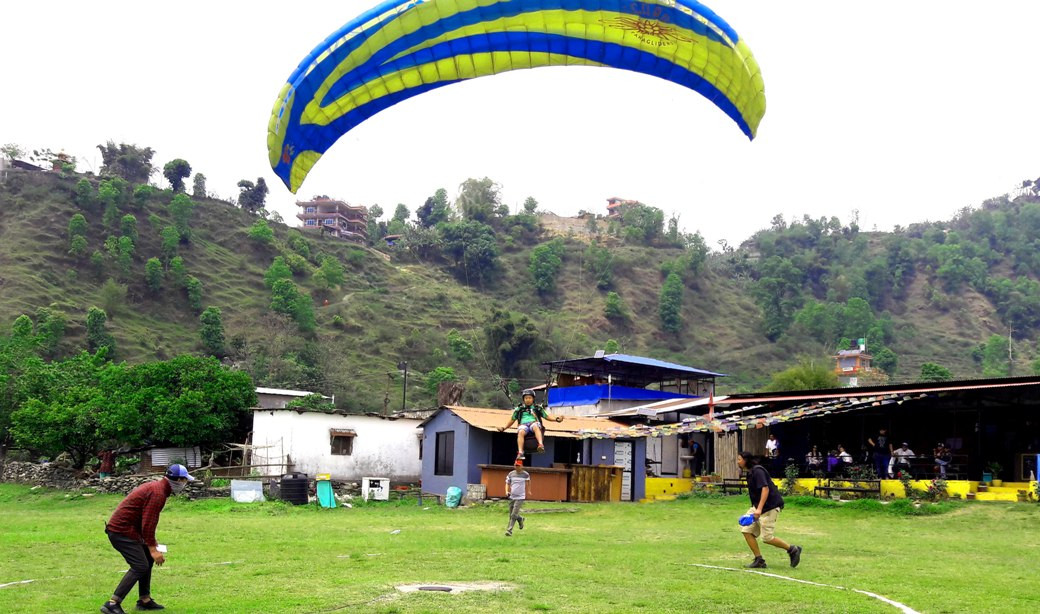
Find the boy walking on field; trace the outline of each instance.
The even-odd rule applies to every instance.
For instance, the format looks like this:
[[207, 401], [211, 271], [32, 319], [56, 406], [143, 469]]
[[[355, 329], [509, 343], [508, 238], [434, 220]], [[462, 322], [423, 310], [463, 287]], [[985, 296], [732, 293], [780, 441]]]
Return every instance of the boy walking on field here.
[[512, 532], [514, 523], [518, 525], [521, 530], [524, 528], [524, 519], [520, 514], [522, 505], [526, 498], [526, 492], [527, 486], [530, 480], [530, 474], [523, 469], [522, 461], [517, 460], [514, 465], [514, 470], [509, 473], [506, 478], [506, 488], [510, 502], [510, 513], [508, 525], [505, 534], [507, 537], [512, 536]]
[[791, 567], [798, 567], [802, 550], [800, 546], [790, 545], [775, 535], [775, 525], [780, 512], [784, 506], [784, 501], [766, 469], [760, 465], [760, 458], [748, 452], [740, 452], [737, 459], [739, 467], [747, 472], [747, 486], [752, 508], [749, 512], [755, 517], [752, 524], [740, 527], [744, 537], [755, 558], [748, 568], [766, 568], [767, 564], [762, 556], [757, 540], [761, 536], [763, 542], [786, 551], [789, 555]]

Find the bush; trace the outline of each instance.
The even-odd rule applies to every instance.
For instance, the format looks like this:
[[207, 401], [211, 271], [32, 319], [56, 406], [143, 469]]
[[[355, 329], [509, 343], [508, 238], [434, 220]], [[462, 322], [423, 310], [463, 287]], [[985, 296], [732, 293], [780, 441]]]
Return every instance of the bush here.
[[607, 294], [605, 302], [604, 314], [608, 319], [615, 320], [626, 320], [628, 317], [627, 312], [618, 293], [612, 291]]
[[202, 299], [203, 287], [200, 280], [193, 276], [189, 276], [185, 283], [185, 288], [187, 295], [189, 305], [193, 311], [198, 312], [202, 309], [201, 303]]
[[272, 243], [274, 239], [274, 232], [269, 226], [267, 220], [263, 219], [258, 219], [249, 229], [248, 234], [249, 238], [254, 241], [263, 245], [268, 245]]
[[215, 357], [220, 358], [224, 356], [225, 335], [222, 320], [221, 312], [219, 308], [210, 306], [206, 308], [200, 316], [201, 327], [200, 332], [201, 339], [203, 346], [207, 353]]
[[145, 267], [145, 279], [147, 287], [154, 293], [158, 293], [161, 289], [163, 278], [163, 269], [160, 260], [154, 257], [147, 260]]

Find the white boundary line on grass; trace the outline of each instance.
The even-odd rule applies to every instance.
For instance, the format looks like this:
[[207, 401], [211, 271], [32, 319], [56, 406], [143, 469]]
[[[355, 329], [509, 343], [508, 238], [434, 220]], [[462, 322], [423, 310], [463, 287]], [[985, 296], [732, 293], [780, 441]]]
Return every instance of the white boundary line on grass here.
[[905, 614], [921, 614], [906, 605], [877, 594], [863, 590], [809, 581], [771, 573], [747, 569], [742, 569], [695, 563], [688, 563], [687, 565], [710, 569], [722, 570], [748, 573], [816, 586], [851, 591], [877, 599], [894, 607], [900, 610]]
[[13, 582], [2, 584], [0, 584], [0, 589], [12, 586], [26, 584], [36, 581], [31, 579], [27, 580]]

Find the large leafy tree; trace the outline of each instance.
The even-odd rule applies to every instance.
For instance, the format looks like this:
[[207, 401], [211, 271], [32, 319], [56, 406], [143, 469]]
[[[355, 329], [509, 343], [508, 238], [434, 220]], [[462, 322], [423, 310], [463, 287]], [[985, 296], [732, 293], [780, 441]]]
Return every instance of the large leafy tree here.
[[185, 188], [184, 180], [190, 176], [192, 171], [190, 164], [186, 161], [182, 159], [175, 159], [164, 165], [163, 174], [169, 182], [174, 192], [183, 192]]
[[469, 283], [473, 281], [483, 281], [492, 277], [498, 269], [499, 248], [492, 227], [478, 221], [462, 220], [463, 221], [443, 223], [439, 228], [441, 235], [443, 253], [452, 259], [455, 271]]
[[244, 209], [252, 213], [256, 213], [265, 207], [266, 197], [269, 191], [264, 178], [260, 177], [255, 183], [244, 179], [238, 182], [240, 193], [238, 199], [239, 205]]
[[496, 215], [498, 210], [501, 205], [500, 186], [488, 177], [481, 179], [468, 179], [460, 185], [459, 195], [456, 201], [456, 206], [465, 219], [489, 224]]
[[150, 148], [141, 148], [137, 146], [123, 143], [117, 145], [111, 140], [104, 145], [97, 145], [103, 156], [103, 163], [99, 174], [120, 177], [131, 183], [146, 183], [154, 170], [150, 163], [155, 152]]
[[682, 322], [681, 312], [682, 308], [683, 286], [680, 276], [674, 272], [669, 274], [660, 292], [659, 299], [659, 316], [662, 329], [669, 332], [677, 333], [681, 330]]
[[556, 290], [556, 279], [562, 266], [562, 258], [564, 251], [563, 241], [557, 238], [547, 243], [541, 244], [532, 250], [529, 259], [529, 268], [535, 287], [540, 294], [550, 294]]
[[484, 325], [485, 340], [500, 374], [508, 376], [515, 375], [519, 368], [519, 363], [527, 358], [537, 339], [537, 329], [527, 316], [503, 310], [495, 309]]

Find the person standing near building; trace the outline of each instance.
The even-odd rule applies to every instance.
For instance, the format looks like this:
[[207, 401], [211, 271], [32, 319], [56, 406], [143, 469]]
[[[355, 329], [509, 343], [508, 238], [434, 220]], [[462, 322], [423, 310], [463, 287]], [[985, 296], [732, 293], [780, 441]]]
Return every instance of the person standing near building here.
[[168, 467], [165, 476], [161, 479], [145, 483], [131, 491], [118, 506], [106, 525], [105, 531], [113, 548], [121, 554], [130, 567], [108, 601], [100, 607], [101, 614], [126, 614], [120, 605], [134, 585], [138, 586], [139, 599], [136, 605], [136, 610], [159, 610], [166, 609], [151, 598], [150, 582], [153, 565], [163, 565], [165, 557], [156, 540], [155, 533], [160, 514], [169, 496], [182, 492], [189, 481], [195, 480], [183, 465], [175, 464]]
[[690, 452], [692, 468], [692, 473], [693, 477], [701, 476], [705, 455], [704, 450], [698, 442], [691, 440], [690, 448]]
[[878, 479], [885, 479], [889, 474], [889, 467], [893, 451], [893, 447], [889, 439], [886, 428], [882, 427], [879, 431], [876, 441], [869, 437], [867, 441], [873, 452], [873, 460]]
[[767, 470], [760, 463], [759, 457], [749, 452], [740, 452], [737, 459], [738, 467], [746, 473], [747, 486], [752, 508], [749, 512], [755, 519], [750, 525], [741, 527], [741, 531], [748, 545], [755, 557], [749, 568], [766, 568], [767, 564], [761, 553], [758, 543], [759, 536], [764, 543], [784, 550], [788, 553], [791, 567], [798, 567], [802, 550], [800, 546], [790, 545], [775, 535], [775, 526], [780, 512], [784, 506], [784, 501]]
[[514, 469], [506, 477], [506, 487], [510, 502], [510, 514], [505, 536], [511, 537], [514, 523], [522, 530], [524, 527], [524, 517], [520, 515], [521, 508], [526, 498], [526, 492], [527, 486], [530, 481], [530, 474], [524, 470], [522, 460], [515, 460]]

